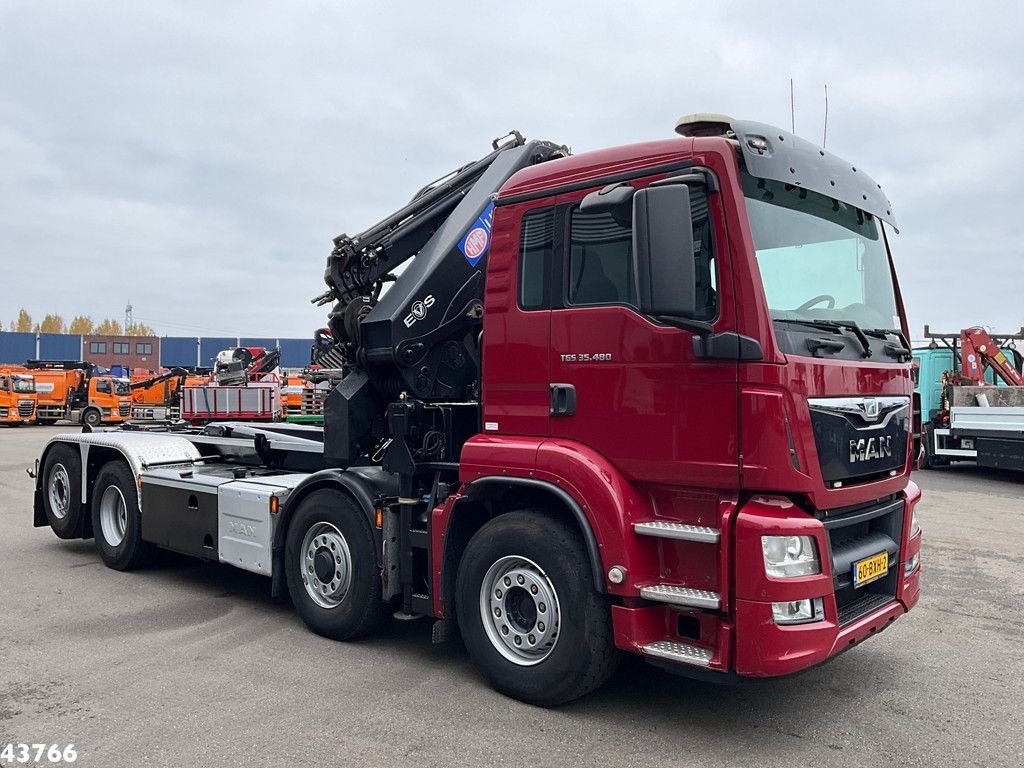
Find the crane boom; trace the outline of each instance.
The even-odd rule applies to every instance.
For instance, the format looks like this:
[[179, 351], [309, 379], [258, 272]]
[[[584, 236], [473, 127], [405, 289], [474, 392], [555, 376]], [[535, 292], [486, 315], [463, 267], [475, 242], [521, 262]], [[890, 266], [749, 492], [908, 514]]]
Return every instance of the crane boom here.
[[984, 369], [988, 365], [1004, 383], [1010, 386], [1024, 386], [1024, 379], [998, 344], [983, 327], [971, 327], [961, 331], [961, 347], [960, 352], [961, 374], [977, 385], [985, 385]]
[[477, 400], [480, 364], [479, 341], [483, 311], [483, 294], [493, 196], [515, 172], [528, 166], [569, 155], [568, 147], [545, 141], [529, 141], [515, 131], [492, 143], [492, 151], [480, 159], [460, 167], [420, 189], [406, 205], [359, 234], [337, 236], [323, 276], [329, 289], [312, 301], [319, 305], [335, 302], [328, 319], [328, 333], [317, 332], [311, 363], [348, 371], [346, 376], [325, 402], [325, 455], [343, 463], [355, 460], [370, 447], [375, 415], [403, 392], [425, 401]]

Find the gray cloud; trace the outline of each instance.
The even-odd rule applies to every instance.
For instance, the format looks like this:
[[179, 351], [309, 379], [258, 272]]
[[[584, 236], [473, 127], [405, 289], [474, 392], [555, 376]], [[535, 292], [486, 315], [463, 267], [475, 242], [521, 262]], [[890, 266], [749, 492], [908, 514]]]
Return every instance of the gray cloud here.
[[788, 78], [796, 78], [797, 133], [821, 141], [822, 84], [829, 83], [829, 148], [863, 166], [888, 189], [903, 230], [893, 245], [913, 328], [984, 323], [1004, 331], [1024, 323], [1016, 297], [1020, 244], [1017, 203], [1021, 164], [1016, 148], [1024, 74], [1016, 38], [1022, 12], [1011, 2], [944, 8], [921, 2], [837, 6], [823, 3], [579, 3], [512, 6], [248, 2], [155, 4], [6, 2], [0, 7], [0, 263], [0, 317], [6, 324], [23, 304], [40, 317], [46, 310], [118, 317], [126, 301], [160, 332], [307, 336], [324, 318], [307, 300], [320, 291], [324, 259], [335, 233], [360, 230], [402, 203], [420, 184], [485, 151], [491, 138], [512, 128], [569, 144], [577, 151], [671, 135], [675, 117], [692, 111], [718, 111], [786, 126], [789, 122]]

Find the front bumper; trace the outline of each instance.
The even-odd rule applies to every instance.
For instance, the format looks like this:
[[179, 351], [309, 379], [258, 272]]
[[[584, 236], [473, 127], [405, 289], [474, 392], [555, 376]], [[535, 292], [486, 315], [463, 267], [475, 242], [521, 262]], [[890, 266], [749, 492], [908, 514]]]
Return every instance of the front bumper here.
[[[912, 512], [921, 497], [917, 486], [910, 482], [903, 495], [901, 513], [894, 511], [888, 517], [857, 510], [860, 528], [843, 529], [843, 523], [830, 523], [831, 531], [818, 520], [796, 510], [760, 505], [755, 501], [745, 506], [736, 520], [734, 592], [727, 609], [720, 612], [690, 610], [632, 600], [612, 609], [616, 644], [623, 649], [647, 655], [651, 646], [677, 642], [706, 653], [703, 670], [746, 677], [774, 677], [796, 673], [826, 661], [880, 632], [916, 605], [920, 596], [920, 564], [907, 574], [907, 564], [919, 559], [922, 537], [920, 532], [908, 540], [903, 533], [909, 530]], [[890, 566], [892, 579], [857, 589], [852, 603], [848, 572], [833, 573], [833, 554], [845, 570], [844, 550], [849, 551], [851, 536], [876, 535], [879, 528], [892, 532], [898, 545]], [[814, 535], [821, 557], [822, 573], [791, 579], [766, 578], [760, 548], [761, 535]], [[791, 625], [777, 624], [772, 613], [772, 602], [821, 598], [825, 618], [813, 622]], [[682, 674], [693, 673], [684, 662], [673, 666]], [[893, 502], [888, 500], [877, 506], [892, 509]]]

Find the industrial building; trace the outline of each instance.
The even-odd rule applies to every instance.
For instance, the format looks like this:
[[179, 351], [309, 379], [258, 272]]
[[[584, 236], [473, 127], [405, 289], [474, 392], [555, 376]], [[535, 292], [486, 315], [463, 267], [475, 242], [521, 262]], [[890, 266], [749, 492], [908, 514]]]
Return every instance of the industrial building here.
[[140, 370], [158, 371], [162, 367], [198, 367], [211, 366], [214, 358], [221, 350], [238, 346], [257, 346], [281, 349], [281, 366], [285, 368], [301, 368], [309, 365], [311, 341], [306, 338], [236, 337], [192, 337], [52, 334], [38, 333], [0, 332], [0, 364], [17, 364], [32, 359], [67, 360], [86, 360], [107, 368], [118, 366]]

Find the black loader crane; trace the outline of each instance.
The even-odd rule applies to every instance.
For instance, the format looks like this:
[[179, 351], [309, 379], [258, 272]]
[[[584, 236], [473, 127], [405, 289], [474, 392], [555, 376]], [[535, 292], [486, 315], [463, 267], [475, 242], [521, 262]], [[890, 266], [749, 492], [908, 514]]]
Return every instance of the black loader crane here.
[[[383, 573], [383, 599], [401, 596], [403, 616], [430, 615], [432, 590], [421, 565], [430, 557], [426, 517], [458, 479], [458, 461], [462, 443], [480, 430], [480, 352], [486, 260], [490, 242], [494, 195], [521, 168], [569, 155], [569, 148], [544, 141], [528, 141], [515, 131], [493, 142], [490, 154], [459, 168], [420, 189], [406, 206], [356, 236], [336, 236], [324, 275], [328, 290], [312, 301], [319, 305], [336, 302], [329, 316], [329, 328], [317, 333], [312, 363], [344, 372], [340, 382], [324, 403], [323, 457], [328, 466], [353, 467], [381, 462], [380, 469], [367, 467], [386, 496], [397, 497], [397, 508], [384, 515], [384, 538], [397, 544], [396, 579], [390, 566]], [[435, 624], [435, 640], [446, 636], [452, 622]], [[393, 271], [406, 264], [400, 275]]]
[[[492, 143], [492, 153], [459, 168], [420, 189], [407, 205], [356, 236], [337, 236], [323, 276], [329, 289], [312, 301], [319, 306], [334, 301], [328, 328], [318, 332], [313, 350], [313, 364], [347, 373], [325, 402], [325, 455], [329, 462], [346, 466], [357, 462], [390, 434], [379, 415], [401, 396], [426, 402], [453, 401], [472, 404], [475, 425], [480, 364], [479, 350], [487, 247], [489, 243], [492, 199], [503, 183], [521, 168], [569, 155], [569, 148], [544, 141], [527, 141], [516, 130]], [[393, 270], [408, 261], [407, 268], [397, 277]], [[439, 444], [433, 452], [439, 458], [444, 446]]]

